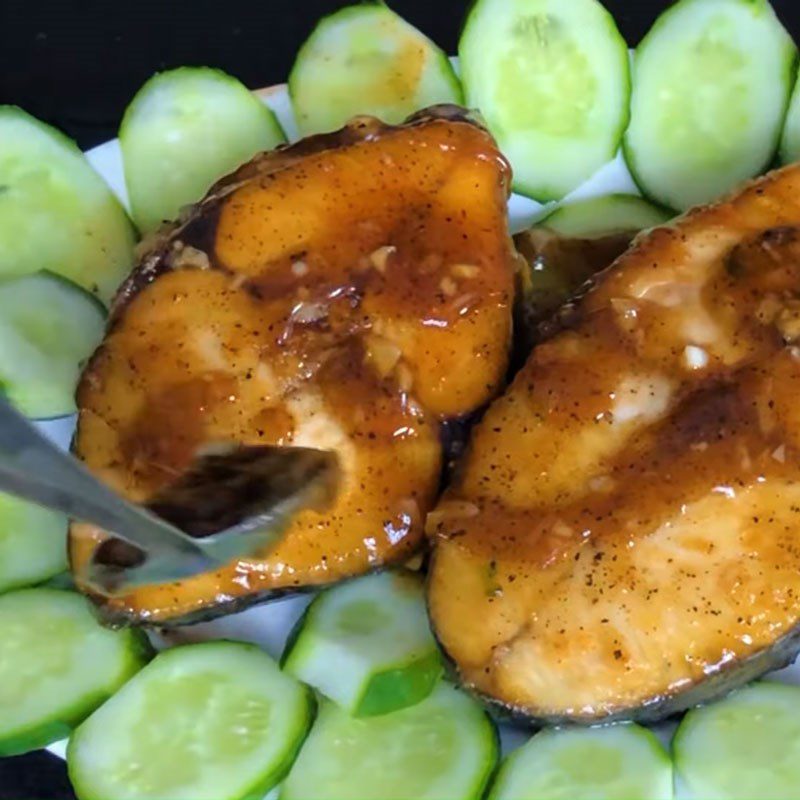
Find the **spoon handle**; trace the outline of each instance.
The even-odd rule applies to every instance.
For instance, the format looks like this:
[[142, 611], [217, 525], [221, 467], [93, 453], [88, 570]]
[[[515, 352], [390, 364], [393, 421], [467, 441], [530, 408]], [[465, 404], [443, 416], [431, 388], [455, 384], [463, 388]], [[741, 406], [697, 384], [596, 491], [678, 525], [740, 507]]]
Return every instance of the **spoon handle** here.
[[92, 523], [148, 551], [196, 553], [196, 548], [190, 537], [150, 513], [127, 502], [95, 478], [77, 459], [60, 449], [39, 432], [33, 424], [15, 410], [6, 399], [0, 397], [0, 489], [48, 508], [65, 513], [70, 517]]

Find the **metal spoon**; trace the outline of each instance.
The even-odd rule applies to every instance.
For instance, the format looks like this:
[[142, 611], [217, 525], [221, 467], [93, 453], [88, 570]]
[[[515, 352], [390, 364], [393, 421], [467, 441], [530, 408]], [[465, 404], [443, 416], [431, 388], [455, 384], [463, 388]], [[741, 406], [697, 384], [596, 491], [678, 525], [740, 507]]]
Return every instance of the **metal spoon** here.
[[80, 520], [90, 522], [120, 538], [106, 539], [94, 552], [84, 579], [103, 594], [113, 594], [141, 584], [169, 582], [219, 568], [234, 559], [260, 554], [277, 541], [292, 516], [306, 507], [323, 507], [332, 501], [338, 485], [338, 459], [333, 452], [304, 448], [264, 446], [233, 446], [200, 456], [177, 482], [157, 495], [145, 508], [129, 503], [91, 475], [78, 460], [49, 441], [33, 425], [0, 396], [0, 489]]

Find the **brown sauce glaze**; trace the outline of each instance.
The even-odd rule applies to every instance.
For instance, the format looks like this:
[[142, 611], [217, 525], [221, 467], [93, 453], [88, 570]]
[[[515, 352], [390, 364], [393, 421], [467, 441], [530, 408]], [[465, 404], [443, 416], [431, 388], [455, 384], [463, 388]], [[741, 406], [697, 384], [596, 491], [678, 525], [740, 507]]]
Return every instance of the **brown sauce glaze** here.
[[543, 226], [536, 226], [514, 237], [514, 243], [525, 264], [515, 308], [514, 360], [521, 365], [535, 344], [543, 338], [541, 327], [559, 307], [577, 294], [591, 278], [612, 264], [628, 247], [637, 231], [622, 232], [591, 238], [565, 237]]
[[[151, 240], [140, 266], [119, 294], [107, 339], [86, 370], [78, 395], [80, 414], [75, 450], [94, 471], [133, 500], [147, 501], [184, 473], [197, 449], [216, 444], [289, 444], [335, 450], [342, 466], [342, 488], [331, 510], [301, 512], [276, 550], [179, 584], [147, 587], [99, 602], [108, 615], [132, 622], [173, 622], [221, 612], [230, 600], [333, 581], [407, 558], [423, 541], [423, 518], [437, 494], [442, 466], [441, 423], [470, 414], [496, 393], [505, 376], [510, 340], [515, 261], [505, 217], [510, 170], [484, 130], [445, 107], [396, 128], [361, 118], [336, 135], [319, 136], [259, 157], [219, 183], [181, 223]], [[77, 576], [102, 532], [77, 524], [71, 530], [70, 559]]]
[[[800, 291], [800, 168], [790, 167], [756, 182], [725, 202], [689, 213], [671, 226], [643, 235], [559, 321], [562, 330], [536, 348], [505, 394], [494, 402], [475, 431], [459, 478], [429, 517], [427, 528], [436, 541], [430, 587], [430, 612], [438, 635], [469, 685], [525, 715], [552, 720], [592, 721], [646, 715], [646, 708], [679, 710], [686, 690], [718, 675], [753, 677], [742, 665], [766, 652], [800, 623], [800, 416], [795, 400], [800, 384], [800, 351], [795, 347]], [[464, 622], [478, 617], [486, 622], [478, 628]]]

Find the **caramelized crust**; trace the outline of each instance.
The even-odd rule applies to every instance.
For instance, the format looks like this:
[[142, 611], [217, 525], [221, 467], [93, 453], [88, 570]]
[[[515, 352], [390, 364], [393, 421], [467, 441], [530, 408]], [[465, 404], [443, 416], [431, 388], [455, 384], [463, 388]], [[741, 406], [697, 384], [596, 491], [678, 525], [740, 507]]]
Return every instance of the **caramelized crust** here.
[[800, 618], [800, 303], [800, 167], [792, 166], [766, 176], [721, 203], [692, 211], [672, 225], [641, 236], [580, 301], [562, 312], [551, 338], [536, 348], [506, 394], [494, 402], [474, 434], [461, 476], [428, 519], [435, 546], [428, 601], [435, 630], [466, 684], [519, 714], [541, 720], [587, 722], [619, 718], [655, 719], [722, 692], [792, 658], [797, 649], [796, 627]]
[[[157, 239], [117, 299], [109, 333], [84, 374], [78, 395], [80, 415], [74, 451], [104, 480], [133, 500], [144, 501], [186, 469], [198, 448], [224, 441], [312, 446], [338, 451], [345, 482], [332, 511], [301, 513], [275, 551], [177, 584], [140, 588], [123, 596], [97, 599], [109, 617], [136, 622], [182, 622], [210, 616], [270, 592], [322, 584], [407, 558], [421, 542], [423, 519], [437, 492], [442, 462], [439, 424], [483, 405], [501, 385], [507, 362], [514, 263], [504, 215], [510, 174], [488, 133], [447, 108], [393, 128], [372, 119], [359, 119], [339, 133], [310, 139], [258, 158], [219, 183], [180, 225]], [[73, 525], [70, 542], [71, 562], [77, 577], [103, 533], [86, 525]]]

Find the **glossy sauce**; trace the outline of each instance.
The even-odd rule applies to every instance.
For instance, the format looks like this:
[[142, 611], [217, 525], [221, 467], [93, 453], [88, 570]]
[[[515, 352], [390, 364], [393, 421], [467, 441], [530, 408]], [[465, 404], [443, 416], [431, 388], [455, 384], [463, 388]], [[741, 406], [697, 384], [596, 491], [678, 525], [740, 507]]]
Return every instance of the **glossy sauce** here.
[[544, 224], [514, 236], [514, 242], [527, 267], [517, 299], [515, 311], [516, 329], [514, 347], [516, 356], [524, 361], [532, 348], [543, 336], [542, 326], [558, 308], [577, 294], [592, 277], [611, 265], [628, 247], [637, 231], [621, 232], [589, 238], [563, 236], [549, 229]]
[[[475, 434], [461, 478], [429, 518], [429, 530], [437, 539], [430, 597], [434, 626], [467, 681], [488, 695], [529, 714], [562, 719], [598, 719], [640, 712], [712, 675], [732, 673], [737, 664], [773, 645], [800, 621], [800, 415], [796, 401], [800, 378], [794, 311], [800, 285], [800, 217], [798, 168], [788, 168], [752, 187], [728, 203], [698, 211], [644, 237], [606, 273], [580, 303], [562, 314], [559, 333], [536, 348], [509, 390], [493, 404]], [[479, 628], [463, 622], [478, 617], [486, 622]]]
[[[167, 620], [212, 610], [229, 598], [327, 582], [406, 558], [421, 543], [423, 519], [437, 492], [442, 463], [440, 424], [482, 406], [499, 387], [507, 364], [514, 263], [505, 218], [509, 171], [485, 131], [444, 111], [406, 126], [390, 128], [364, 118], [338, 134], [312, 138], [285, 150], [263, 155], [223, 181], [179, 229], [157, 241], [121, 294], [107, 338], [86, 371], [79, 394], [80, 417], [76, 449], [94, 471], [135, 500], [146, 500], [184, 472], [197, 449], [216, 442], [295, 445], [335, 449], [343, 469], [343, 487], [331, 511], [300, 513], [280, 545], [267, 555], [171, 586], [150, 587], [102, 602], [109, 614], [137, 620]], [[101, 533], [86, 526], [73, 526], [70, 557], [77, 574]]]

